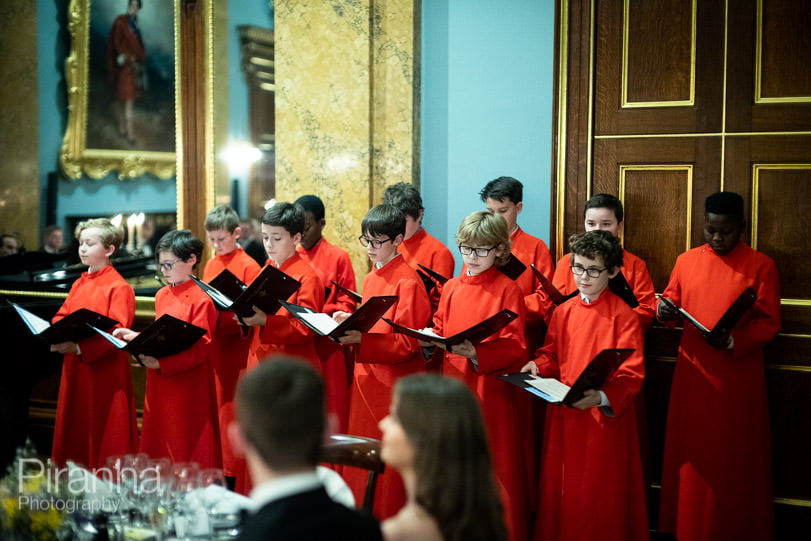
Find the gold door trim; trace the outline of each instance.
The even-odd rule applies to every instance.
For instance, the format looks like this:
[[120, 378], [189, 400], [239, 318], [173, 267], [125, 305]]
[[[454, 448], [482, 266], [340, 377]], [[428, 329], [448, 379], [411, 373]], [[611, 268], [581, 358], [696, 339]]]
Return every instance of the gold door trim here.
[[686, 200], [686, 234], [685, 251], [689, 250], [691, 246], [692, 226], [692, 204], [693, 182], [693, 165], [675, 164], [637, 164], [635, 165], [620, 165], [619, 172], [619, 197], [621, 201], [625, 201], [626, 181], [626, 173], [629, 171], [685, 171], [687, 174]]
[[755, 68], [754, 101], [756, 104], [781, 103], [811, 103], [811, 96], [792, 96], [770, 97], [763, 97], [762, 92], [762, 61], [763, 33], [762, 25], [763, 23], [763, 0], [757, 0], [756, 29], [755, 58]]
[[[697, 0], [691, 0], [691, 37], [689, 98], [685, 100], [677, 100], [634, 102], [628, 100], [629, 25], [630, 0], [624, 0], [623, 9], [622, 54], [621, 95], [621, 108], [625, 109], [636, 108], [651, 108], [672, 107], [695, 106], [696, 59], [697, 11]], [[593, 33], [591, 41], [593, 42]]]
[[559, 34], [560, 45], [559, 49], [558, 66], [559, 81], [557, 91], [558, 107], [557, 130], [556, 183], [555, 219], [556, 261], [563, 257], [564, 216], [565, 208], [566, 174], [567, 113], [568, 95], [568, 62], [569, 28], [568, 20], [569, 16], [569, 5], [568, 0], [561, 0], [560, 4], [559, 23], [560, 27]]
[[771, 163], [767, 164], [763, 163], [754, 163], [752, 166], [752, 190], [751, 213], [751, 248], [757, 249], [758, 229], [759, 201], [760, 172], [766, 170], [811, 170], [811, 163], [785, 163], [779, 164]]

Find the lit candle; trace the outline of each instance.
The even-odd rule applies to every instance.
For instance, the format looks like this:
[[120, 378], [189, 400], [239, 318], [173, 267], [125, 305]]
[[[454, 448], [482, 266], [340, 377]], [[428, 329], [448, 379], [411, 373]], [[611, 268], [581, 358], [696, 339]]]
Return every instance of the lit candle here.
[[145, 214], [142, 212], [137, 215], [135, 223], [136, 233], [136, 251], [140, 250], [143, 246], [144, 242], [142, 236], [142, 227], [145, 220]]
[[136, 214], [131, 214], [127, 219], [127, 251], [132, 253], [135, 249], [135, 244], [134, 240], [135, 232], [135, 226], [137, 218]]

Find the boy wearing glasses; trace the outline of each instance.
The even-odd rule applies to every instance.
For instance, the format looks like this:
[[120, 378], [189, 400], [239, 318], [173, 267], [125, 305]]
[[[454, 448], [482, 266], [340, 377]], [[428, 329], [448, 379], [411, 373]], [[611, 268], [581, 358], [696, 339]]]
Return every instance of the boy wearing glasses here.
[[[656, 302], [653, 285], [645, 261], [626, 250], [623, 250], [621, 271], [639, 304], [633, 309], [639, 318], [644, 331], [652, 325], [655, 313], [654, 307]], [[585, 231], [604, 230], [619, 238], [623, 231], [624, 225], [624, 215], [622, 203], [617, 197], [609, 194], [596, 194], [586, 202], [584, 209], [584, 221]], [[571, 254], [566, 254], [559, 262], [553, 278], [553, 284], [562, 294], [567, 294], [576, 290], [574, 275], [570, 272], [571, 260]], [[554, 308], [550, 301], [547, 305], [547, 320]]]
[[[187, 230], [174, 230], [164, 235], [156, 245], [158, 266], [168, 284], [155, 294], [155, 319], [167, 314], [205, 329], [207, 333], [188, 349], [174, 355], [158, 358], [141, 354], [139, 360], [147, 370], [146, 389], [140, 445], [140, 450], [153, 458], [169, 457], [175, 462], [198, 462], [202, 468], [220, 468], [221, 455], [216, 398], [211, 367], [211, 347], [212, 333], [216, 327], [217, 314], [213, 302], [188, 276], [193, 273], [202, 254], [203, 243]], [[128, 329], [116, 329], [113, 334], [122, 340], [131, 341], [138, 333]]]
[[[261, 230], [264, 247], [269, 257], [265, 265], [273, 265], [302, 284], [287, 301], [321, 313], [325, 294], [324, 285], [311, 265], [299, 255], [296, 249], [301, 240], [305, 221], [303, 207], [287, 202], [278, 202], [264, 212], [261, 222]], [[320, 361], [315, 347], [314, 332], [283, 308], [279, 309], [276, 314], [267, 314], [254, 305], [254, 315], [242, 320], [246, 325], [255, 327], [246, 368], [250, 370], [273, 354], [291, 355], [306, 359], [320, 372]]]
[[643, 333], [638, 317], [625, 302], [608, 289], [608, 281], [620, 271], [623, 253], [617, 239], [608, 231], [591, 231], [570, 237], [571, 268], [580, 295], [556, 307], [551, 317], [544, 345], [522, 371], [545, 377], [553, 377], [571, 386], [591, 360], [602, 350], [613, 348], [634, 348], [633, 352], [600, 389], [591, 389], [571, 407], [549, 406], [544, 431], [544, 452], [541, 460], [540, 491], [536, 521], [536, 539], [562, 540], [595, 538], [620, 541], [648, 539], [646, 497], [637, 428], [636, 398], [641, 389], [644, 376]]
[[[354, 383], [351, 390], [349, 417], [349, 433], [379, 439], [383, 436], [378, 423], [388, 415], [392, 389], [395, 383], [400, 377], [423, 370], [425, 364], [419, 343], [415, 339], [393, 332], [392, 328], [381, 319], [366, 333], [348, 331], [339, 341], [344, 344], [354, 344]], [[427, 325], [431, 316], [431, 307], [424, 285], [417, 274], [397, 251], [405, 236], [405, 217], [399, 209], [385, 204], [372, 208], [362, 221], [362, 234], [358, 239], [366, 249], [373, 268], [363, 280], [363, 299], [383, 295], [396, 295], [399, 300], [384, 316], [406, 327], [421, 329]], [[405, 503], [405, 492], [399, 475], [392, 469], [387, 469], [378, 479], [374, 511], [375, 516], [383, 520], [397, 513]], [[356, 501], [362, 501], [368, 473], [353, 467], [343, 471], [345, 479], [355, 495]], [[333, 317], [341, 322], [350, 315], [345, 312], [336, 312]]]
[[492, 452], [495, 475], [503, 489], [501, 494], [511, 539], [526, 539], [527, 532], [529, 488], [524, 464], [525, 460], [522, 439], [524, 424], [518, 421], [517, 402], [511, 388], [492, 376], [519, 370], [527, 358], [524, 331], [524, 300], [518, 285], [496, 268], [506, 262], [510, 252], [510, 241], [506, 222], [491, 213], [480, 211], [467, 216], [459, 226], [456, 238], [465, 265], [463, 274], [448, 281], [443, 288], [438, 309], [433, 319], [433, 330], [441, 336], [449, 336], [462, 331], [504, 309], [509, 309], [520, 316], [502, 329], [475, 345], [467, 340], [444, 352], [443, 375], [463, 380], [477, 396], [481, 404]]

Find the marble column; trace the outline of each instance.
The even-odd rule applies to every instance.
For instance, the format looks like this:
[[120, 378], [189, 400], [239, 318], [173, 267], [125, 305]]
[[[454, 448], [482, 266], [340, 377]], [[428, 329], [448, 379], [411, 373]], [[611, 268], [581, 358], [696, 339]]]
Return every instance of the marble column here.
[[326, 238], [351, 252], [359, 284], [368, 270], [365, 251], [357, 242], [363, 217], [370, 207], [379, 204], [385, 187], [400, 181], [418, 182], [418, 84], [419, 0], [275, 0], [276, 130], [276, 191], [278, 200], [292, 200], [310, 192], [323, 198], [326, 208]]

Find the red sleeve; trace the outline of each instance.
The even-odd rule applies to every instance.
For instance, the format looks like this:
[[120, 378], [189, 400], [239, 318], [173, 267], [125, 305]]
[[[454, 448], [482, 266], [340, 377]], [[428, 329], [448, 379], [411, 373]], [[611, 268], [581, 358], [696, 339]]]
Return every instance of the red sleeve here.
[[[260, 339], [263, 344], [301, 344], [314, 340], [314, 332], [291, 314], [285, 308], [280, 308], [276, 315], [268, 315], [266, 324], [261, 329]], [[300, 276], [301, 285], [290, 301], [295, 304], [309, 308], [318, 312], [322, 310], [324, 297], [324, 289], [322, 281], [313, 273]]]
[[643, 332], [638, 317], [635, 313], [633, 317], [618, 319], [618, 327], [612, 343], [605, 347], [624, 348], [632, 348], [636, 350], [622, 364], [600, 390], [605, 393], [615, 417], [619, 417], [626, 411], [633, 406], [636, 397], [640, 392], [645, 373]]
[[767, 265], [760, 269], [755, 279], [755, 286], [757, 296], [755, 304], [750, 310], [751, 317], [740, 323], [732, 332], [734, 343], [732, 353], [733, 358], [746, 356], [766, 346], [779, 332], [781, 325], [779, 280], [777, 269], [774, 261], [769, 261]]
[[506, 370], [517, 371], [525, 364], [527, 357], [525, 335], [525, 315], [520, 293], [516, 287], [515, 289], [505, 292], [502, 307], [494, 307], [494, 312], [505, 308], [517, 313], [519, 317], [490, 337], [484, 340], [476, 346], [477, 366], [477, 371], [480, 375], [487, 374], [502, 373]]
[[[418, 342], [414, 339], [398, 333], [390, 332], [370, 332], [362, 335], [359, 354], [357, 358], [362, 361], [373, 362], [383, 364], [395, 364], [410, 360], [420, 349]], [[407, 327], [418, 329], [424, 328], [429, 321], [431, 310], [429, 299], [421, 281], [413, 280], [400, 280], [396, 286], [394, 294], [399, 297], [393, 313], [387, 316], [391, 320]]]
[[[110, 289], [107, 316], [121, 323], [116, 328], [131, 328], [133, 322], [135, 310], [135, 298], [133, 289], [127, 284], [122, 283], [116, 285]], [[92, 363], [113, 353], [116, 349], [109, 341], [99, 335], [94, 336], [80, 342], [81, 353], [80, 358], [83, 362]]]
[[[335, 281], [344, 287], [352, 291], [356, 291], [356, 281], [353, 267], [348, 256], [340, 256], [336, 262], [336, 277]], [[349, 313], [353, 313], [356, 308], [356, 303], [348, 294], [338, 289], [335, 295], [331, 295], [333, 301], [324, 305], [324, 312], [331, 315], [337, 311], [343, 311]], [[333, 284], [324, 284], [329, 287], [337, 289]]]
[[533, 362], [537, 365], [540, 376], [544, 377], [560, 379], [560, 372], [558, 356], [558, 342], [560, 338], [562, 323], [562, 311], [554, 311], [551, 317], [545, 338], [544, 345], [535, 352]]
[[640, 321], [643, 331], [647, 330], [652, 325], [655, 315], [656, 298], [653, 284], [646, 265], [643, 260], [637, 259], [633, 267], [623, 266], [623, 273], [627, 272], [626, 278], [632, 288], [634, 295], [640, 304], [634, 310]]

